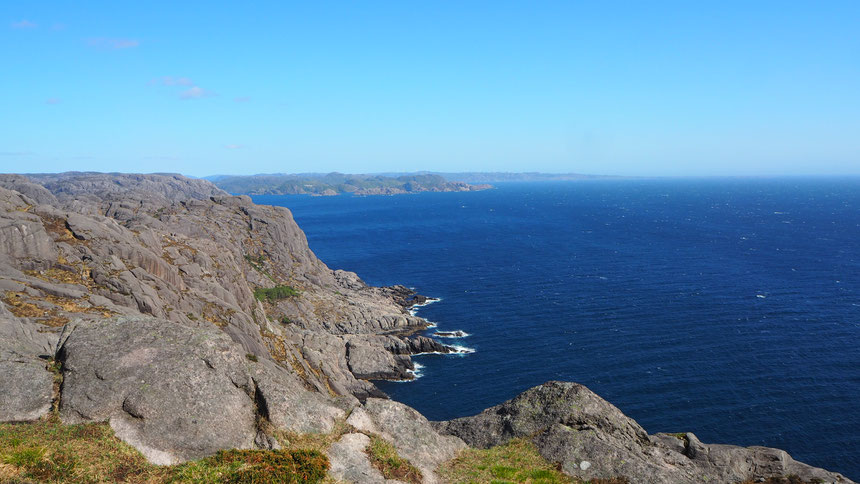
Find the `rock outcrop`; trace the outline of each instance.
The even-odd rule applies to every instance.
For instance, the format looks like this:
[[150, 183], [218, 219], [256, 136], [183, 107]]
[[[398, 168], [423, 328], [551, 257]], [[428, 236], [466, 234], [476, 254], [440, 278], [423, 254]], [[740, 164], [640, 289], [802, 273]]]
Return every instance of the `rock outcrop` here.
[[59, 410], [61, 419], [68, 423], [109, 421], [117, 436], [141, 450], [151, 461], [160, 464], [171, 464], [210, 455], [219, 449], [253, 448], [259, 440], [259, 420], [266, 419], [275, 429], [294, 432], [326, 432], [331, 430], [335, 420], [344, 416], [344, 411], [319, 394], [306, 390], [297, 378], [269, 362], [250, 359], [240, 345], [215, 328], [195, 328], [151, 317], [135, 316], [80, 322], [66, 326], [57, 355], [57, 362], [61, 365], [63, 380]]
[[741, 447], [726, 445], [703, 444], [691, 433], [672, 435], [663, 434], [649, 435], [633, 420], [582, 385], [568, 382], [550, 382], [533, 388], [504, 403], [487, 409], [478, 415], [434, 423], [438, 431], [459, 437], [471, 446], [485, 448], [503, 444], [515, 438], [527, 438], [534, 442], [540, 452], [548, 461], [558, 463], [564, 472], [581, 479], [625, 477], [632, 483], [690, 484], [705, 482], [731, 483], [794, 475], [806, 482], [828, 482], [851, 483], [843, 476], [794, 461], [787, 453], [781, 450], [762, 447]]
[[[0, 283], [9, 288], [0, 294], [12, 316], [51, 333], [75, 318], [95, 319], [118, 314], [145, 314], [194, 327], [218, 327], [254, 356], [273, 361], [301, 376], [307, 386], [327, 394], [365, 396], [381, 394], [368, 379], [408, 379], [413, 366], [408, 355], [427, 351], [446, 352], [448, 348], [434, 340], [406, 338], [410, 334], [428, 325], [407, 311], [412, 292], [402, 287], [370, 288], [353, 273], [329, 270], [308, 248], [306, 239], [286, 208], [254, 205], [248, 197], [230, 197], [206, 180], [192, 180], [176, 175], [114, 175], [73, 173], [27, 177], [12, 175], [0, 177], [0, 204]], [[254, 297], [256, 290], [289, 285], [295, 296], [278, 299]]]

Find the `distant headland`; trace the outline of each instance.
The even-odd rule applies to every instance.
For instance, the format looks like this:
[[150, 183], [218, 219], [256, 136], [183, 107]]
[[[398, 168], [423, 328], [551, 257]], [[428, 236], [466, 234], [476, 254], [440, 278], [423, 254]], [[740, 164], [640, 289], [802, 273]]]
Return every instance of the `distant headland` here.
[[486, 184], [473, 184], [457, 181], [450, 181], [441, 176], [432, 174], [412, 174], [399, 176], [337, 173], [319, 174], [265, 174], [246, 176], [217, 176], [205, 177], [224, 191], [234, 194], [261, 195], [281, 195], [306, 194], [324, 196], [344, 194], [363, 195], [391, 195], [424, 192], [458, 192], [484, 190], [492, 187]]
[[559, 181], [610, 178], [606, 176], [569, 173], [564, 174], [529, 172], [522, 173], [500, 172], [460, 172], [456, 173], [426, 172], [401, 173], [349, 174], [335, 172], [325, 174], [321, 173], [234, 175], [216, 175], [204, 177], [225, 191], [233, 194], [268, 195], [308, 194], [321, 196], [345, 194], [362, 195], [389, 195], [424, 192], [458, 192], [483, 190], [492, 188], [491, 183], [521, 181]]

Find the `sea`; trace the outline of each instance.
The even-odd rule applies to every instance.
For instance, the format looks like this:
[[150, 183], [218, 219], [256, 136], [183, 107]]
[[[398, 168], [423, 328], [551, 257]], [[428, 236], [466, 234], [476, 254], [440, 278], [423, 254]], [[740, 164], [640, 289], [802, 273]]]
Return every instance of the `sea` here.
[[316, 254], [332, 268], [354, 271], [371, 285], [403, 284], [439, 301], [416, 309], [417, 314], [438, 325], [425, 333], [463, 331], [465, 337], [439, 339], [461, 348], [460, 354], [415, 356], [418, 378], [410, 382], [379, 382], [380, 389], [436, 421], [475, 414], [548, 380], [581, 382], [640, 423], [649, 432], [693, 432], [704, 442], [784, 448], [796, 459], [860, 480], [860, 178], [727, 178], [723, 179], [607, 179], [561, 182], [501, 183], [486, 191], [358, 197], [256, 196], [254, 202], [289, 207]]

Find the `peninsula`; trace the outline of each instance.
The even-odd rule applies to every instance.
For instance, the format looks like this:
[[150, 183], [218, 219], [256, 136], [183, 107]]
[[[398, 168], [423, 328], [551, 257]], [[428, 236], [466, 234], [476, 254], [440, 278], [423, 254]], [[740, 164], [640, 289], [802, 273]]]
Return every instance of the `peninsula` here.
[[460, 181], [450, 181], [436, 174], [408, 174], [396, 176], [330, 173], [328, 174], [265, 174], [246, 176], [217, 176], [208, 177], [216, 186], [231, 194], [264, 195], [284, 195], [305, 194], [326, 196], [343, 194], [364, 195], [389, 195], [424, 192], [451, 192], [472, 191], [493, 188], [486, 184], [471, 184]]

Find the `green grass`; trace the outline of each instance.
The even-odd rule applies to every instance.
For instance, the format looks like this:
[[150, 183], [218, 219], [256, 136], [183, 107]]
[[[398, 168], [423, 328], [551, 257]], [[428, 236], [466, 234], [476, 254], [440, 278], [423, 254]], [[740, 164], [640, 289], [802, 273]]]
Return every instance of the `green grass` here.
[[54, 418], [26, 424], [0, 424], [0, 482], [26, 484], [46, 482], [65, 483], [109, 483], [118, 482], [164, 484], [171, 483], [261, 483], [266, 482], [317, 483], [324, 480], [329, 461], [320, 451], [291, 448], [277, 451], [247, 450], [232, 450], [222, 451], [211, 457], [174, 466], [156, 466], [151, 464], [135, 449], [116, 438], [106, 423], [64, 425]]
[[278, 285], [272, 288], [258, 288], [254, 290], [254, 296], [257, 300], [262, 301], [273, 302], [291, 297], [299, 296], [299, 291], [290, 286]]
[[366, 451], [370, 461], [383, 475], [387, 479], [395, 479], [416, 484], [422, 483], [422, 473], [408, 461], [400, 457], [393, 445], [380, 437], [375, 435], [370, 435], [371, 442]]
[[465, 449], [456, 458], [442, 466], [440, 472], [449, 482], [482, 484], [501, 483], [560, 484], [572, 484], [577, 482], [562, 473], [540, 456], [533, 444], [525, 439], [515, 439], [507, 444], [487, 449]]
[[[524, 439], [515, 439], [506, 444], [488, 449], [465, 449], [453, 460], [443, 464], [439, 472], [448, 482], [476, 484], [507, 484], [516, 483], [539, 484], [586, 484], [582, 481], [563, 474], [558, 467], [547, 462], [538, 452], [533, 443]], [[596, 479], [588, 482], [592, 484], [623, 484], [628, 481], [622, 477], [614, 479]]]

